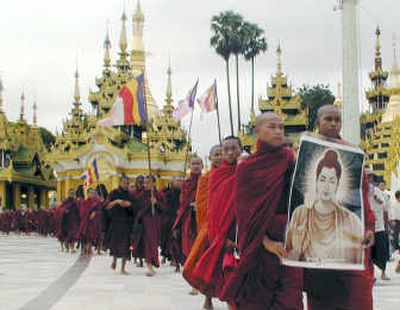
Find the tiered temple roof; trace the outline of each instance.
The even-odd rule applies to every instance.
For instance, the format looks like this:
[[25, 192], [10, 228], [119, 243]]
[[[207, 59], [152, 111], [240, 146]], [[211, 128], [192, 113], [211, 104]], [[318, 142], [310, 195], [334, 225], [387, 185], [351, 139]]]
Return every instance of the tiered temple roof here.
[[267, 93], [265, 98], [260, 97], [258, 101], [259, 109], [262, 113], [270, 111], [274, 112], [281, 116], [284, 120], [285, 127], [285, 131], [292, 134], [301, 132], [306, 130], [308, 123], [308, 111], [301, 108], [301, 100], [298, 95], [294, 95], [292, 87], [288, 84], [288, 80], [282, 71], [282, 51], [279, 43], [276, 51], [277, 57], [277, 68], [275, 76], [272, 77], [271, 85], [267, 85]]

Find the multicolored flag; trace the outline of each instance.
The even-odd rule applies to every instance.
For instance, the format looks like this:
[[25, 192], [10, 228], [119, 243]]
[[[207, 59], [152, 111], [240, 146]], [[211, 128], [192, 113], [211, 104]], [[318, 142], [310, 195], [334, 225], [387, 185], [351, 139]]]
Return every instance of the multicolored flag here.
[[178, 107], [174, 110], [173, 115], [174, 119], [178, 122], [182, 120], [187, 114], [191, 112], [194, 107], [195, 99], [199, 80], [197, 80], [194, 86], [190, 90], [187, 95], [185, 99], [179, 101], [178, 103]]
[[199, 105], [201, 109], [202, 113], [207, 113], [212, 112], [218, 109], [218, 104], [217, 87], [216, 80], [214, 80], [214, 82], [205, 92], [199, 99], [197, 99]]
[[107, 116], [99, 121], [98, 125], [102, 127], [106, 127], [126, 125], [140, 125], [146, 121], [146, 112], [144, 90], [144, 78], [143, 73], [134, 79], [127, 82], [120, 90], [117, 98]]

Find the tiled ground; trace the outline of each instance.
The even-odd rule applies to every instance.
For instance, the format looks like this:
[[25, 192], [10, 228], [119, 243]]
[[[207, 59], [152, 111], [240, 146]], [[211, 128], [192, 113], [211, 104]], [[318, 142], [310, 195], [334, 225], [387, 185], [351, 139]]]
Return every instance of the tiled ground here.
[[[129, 263], [128, 270], [132, 273], [128, 276], [121, 276], [109, 268], [110, 260], [109, 256], [94, 256], [85, 271], [83, 268], [79, 280], [70, 288], [66, 288], [65, 293], [51, 309], [58, 310], [76, 310], [83, 309], [87, 310], [118, 309], [168, 310], [195, 310], [200, 309], [203, 301], [201, 296], [192, 296], [188, 294], [190, 288], [179, 274], [174, 273], [174, 269], [168, 266], [164, 266], [158, 270], [157, 275], [153, 278], [145, 277], [145, 268], [137, 268]], [[54, 284], [75, 262], [78, 258], [78, 254], [66, 254], [60, 252], [57, 242], [51, 238], [15, 236], [0, 236], [0, 310], [18, 309], [25, 305], [25, 309], [37, 310], [29, 306], [34, 298]], [[374, 289], [375, 309], [384, 310], [399, 310], [400, 300], [400, 276], [393, 272], [394, 264], [389, 265], [389, 274], [393, 280], [383, 283], [378, 281]], [[215, 310], [227, 309], [223, 303], [215, 302]], [[40, 310], [45, 308], [36, 308]]]

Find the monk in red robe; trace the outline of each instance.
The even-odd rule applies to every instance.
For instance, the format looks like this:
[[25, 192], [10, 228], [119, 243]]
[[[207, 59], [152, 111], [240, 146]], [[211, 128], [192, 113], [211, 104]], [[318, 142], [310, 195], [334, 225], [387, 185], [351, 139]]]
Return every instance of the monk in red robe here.
[[62, 203], [60, 205], [56, 207], [56, 209], [54, 213], [54, 223], [55, 229], [54, 233], [60, 244], [60, 247], [62, 252], [64, 251], [64, 247], [65, 237], [64, 233], [62, 229], [62, 222], [63, 214], [65, 209]]
[[90, 188], [88, 192], [88, 199], [82, 201], [81, 206], [81, 222], [79, 235], [80, 235], [81, 244], [84, 245], [84, 254], [88, 255], [92, 255], [92, 249], [94, 244], [99, 237], [101, 233], [101, 228], [98, 224], [98, 220], [102, 219], [96, 219], [96, 208], [102, 203], [95, 190]]
[[[132, 243], [136, 243], [135, 244], [134, 250], [132, 247], [132, 256], [134, 257], [134, 261], [138, 267], [143, 267], [143, 261], [145, 257], [144, 250], [144, 245], [140, 241], [139, 239], [137, 240], [132, 240]], [[142, 175], [138, 175], [135, 180], [135, 183], [130, 185], [129, 189], [131, 193], [133, 196], [137, 196], [144, 191], [144, 181], [145, 177]], [[136, 212], [135, 217], [137, 216], [138, 212]], [[136, 218], [134, 218], [134, 221], [136, 221]], [[135, 237], [134, 235], [133, 238]]]
[[190, 177], [182, 185], [180, 196], [180, 206], [178, 211], [177, 218], [173, 226], [174, 237], [180, 235], [182, 239], [182, 252], [186, 258], [189, 254], [197, 234], [195, 207], [195, 198], [198, 181], [203, 168], [202, 158], [196, 156], [191, 158], [190, 163]]
[[[309, 269], [305, 269], [304, 283], [307, 294], [308, 309], [352, 309], [373, 310], [372, 292], [374, 280], [373, 279], [373, 266], [370, 257], [370, 249], [374, 242], [374, 226], [375, 218], [370, 206], [368, 195], [368, 178], [364, 172], [362, 187], [364, 211], [365, 236], [363, 244], [365, 248], [365, 270], [361, 271], [323, 270]], [[341, 123], [342, 124], [340, 111], [334, 105], [326, 105], [319, 109], [317, 117], [317, 127], [319, 131], [319, 137], [337, 143], [349, 145], [349, 143], [340, 138]]]
[[[200, 177], [198, 184], [196, 195], [196, 212], [197, 236], [190, 253], [185, 263], [182, 275], [190, 284], [194, 283], [193, 271], [199, 259], [209, 245], [208, 230], [208, 218], [209, 186], [208, 186], [210, 177], [213, 171], [221, 165], [222, 159], [222, 149], [221, 145], [215, 145], [210, 149], [209, 159], [211, 163], [211, 170]], [[213, 309], [211, 296], [206, 295], [205, 301], [202, 309]]]
[[62, 232], [65, 237], [65, 244], [67, 252], [71, 251], [72, 253], [76, 252], [75, 248], [75, 244], [78, 239], [80, 221], [79, 206], [76, 196], [75, 190], [70, 189], [68, 193], [68, 198], [63, 201], [62, 205], [64, 209], [61, 224], [62, 228]]
[[295, 164], [295, 155], [290, 149], [283, 146], [284, 140], [284, 126], [282, 118], [272, 112], [266, 112], [258, 116], [256, 120], [255, 133], [257, 137], [257, 152], [242, 161], [238, 166], [236, 172], [236, 179], [233, 189], [235, 197], [234, 202], [238, 232], [238, 244], [240, 259], [235, 269], [226, 277], [220, 298], [235, 304], [236, 308], [242, 310], [291, 309], [303, 309], [302, 296], [302, 286], [303, 274], [302, 270], [281, 265], [280, 258], [286, 255], [283, 245], [285, 230], [287, 222], [287, 210], [291, 175]]
[[110, 250], [110, 254], [113, 258], [111, 268], [115, 270], [117, 266], [117, 258], [122, 258], [121, 269], [121, 275], [129, 275], [125, 268], [127, 262], [131, 257], [129, 246], [130, 246], [130, 235], [133, 222], [133, 206], [138, 203], [136, 199], [129, 191], [129, 178], [125, 176], [122, 176], [118, 188], [112, 191], [105, 202], [106, 210], [109, 217], [109, 227], [107, 230], [107, 245]]
[[147, 276], [151, 277], [155, 275], [154, 267], [158, 268], [160, 266], [158, 248], [160, 244], [160, 236], [161, 212], [165, 207], [165, 202], [163, 193], [156, 190], [155, 185], [155, 177], [150, 175], [145, 177], [144, 182], [144, 190], [136, 197], [138, 200], [141, 208], [136, 217], [136, 224], [141, 223], [142, 227], [142, 230], [140, 238], [142, 242], [139, 240], [138, 244], [143, 244], [144, 248], [144, 253], [146, 264], [148, 269], [146, 273]]
[[34, 224], [35, 218], [35, 216], [33, 211], [30, 207], [25, 214], [24, 219], [24, 228], [26, 235], [30, 235], [30, 233], [34, 231], [35, 227], [35, 222]]

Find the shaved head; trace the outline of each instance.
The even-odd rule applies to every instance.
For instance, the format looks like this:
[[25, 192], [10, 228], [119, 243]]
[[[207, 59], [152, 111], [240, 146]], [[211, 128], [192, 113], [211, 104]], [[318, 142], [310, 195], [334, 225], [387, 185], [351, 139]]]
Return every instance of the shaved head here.
[[278, 120], [282, 121], [282, 119], [280, 116], [273, 112], [266, 112], [257, 116], [255, 120], [255, 127], [258, 128], [265, 122], [268, 122], [272, 120]]
[[328, 114], [334, 113], [332, 114], [337, 114], [340, 116], [341, 116], [341, 112], [340, 111], [336, 106], [332, 105], [324, 105], [318, 109], [317, 116], [317, 123], [323, 115]]
[[316, 126], [318, 129], [320, 134], [327, 137], [332, 138], [336, 138], [334, 139], [340, 138], [340, 133], [342, 122], [341, 114], [340, 110], [333, 105], [325, 105], [320, 107], [318, 111], [317, 116]]

